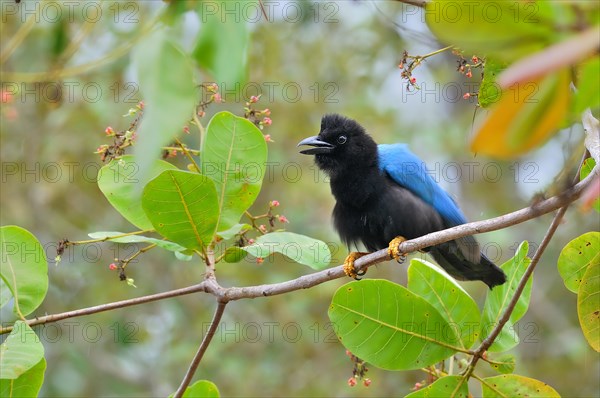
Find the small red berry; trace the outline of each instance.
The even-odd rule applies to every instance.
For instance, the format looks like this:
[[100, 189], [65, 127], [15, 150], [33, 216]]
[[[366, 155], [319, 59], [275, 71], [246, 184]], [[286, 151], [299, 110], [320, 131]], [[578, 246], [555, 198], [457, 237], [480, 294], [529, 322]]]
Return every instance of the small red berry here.
[[190, 132], [189, 129], [189, 125], [188, 127], [187, 125], [183, 127], [183, 132], [187, 134], [191, 133]]
[[143, 110], [145, 105], [143, 101], [140, 101], [137, 106], [139, 106], [137, 107], [141, 110]]
[[267, 117], [264, 117], [262, 121], [263, 124], [266, 125], [271, 125], [272, 123], [272, 122], [271, 118]]
[[352, 377], [348, 379], [348, 382], [347, 382], [350, 387], [354, 387], [357, 383], [356, 378], [354, 377]]
[[117, 268], [116, 264], [112, 263], [109, 265], [109, 269], [112, 270], [116, 270]]
[[264, 134], [264, 138], [266, 142], [273, 142], [272, 138], [271, 140], [271, 136], [270, 134], [266, 134], [265, 136]]
[[110, 135], [108, 136], [114, 135], [114, 131], [111, 126], [108, 126], [105, 130], [106, 135]]
[[255, 240], [251, 238], [252, 239], [248, 239], [248, 244], [251, 245], [255, 243]]
[[263, 110], [262, 113], [266, 116], [270, 116], [271, 112], [269, 108], [267, 108]]
[[398, 66], [398, 68], [403, 69], [404, 67], [404, 66], [403, 62], [400, 62]]
[[255, 103], [259, 101], [260, 97], [260, 95], [258, 96], [251, 96], [249, 102], [251, 103]]
[[472, 62], [476, 64], [479, 62], [479, 58], [478, 57], [474, 55], [472, 58]]
[[1, 102], [4, 103], [8, 103], [12, 102], [13, 98], [13, 93], [10, 92], [5, 90], [2, 90], [0, 93]]
[[367, 378], [366, 377], [363, 381], [363, 383], [365, 387], [369, 387], [371, 383], [371, 379]]
[[280, 202], [276, 200], [272, 200], [274, 201], [271, 201], [269, 205], [271, 206], [269, 207], [278, 207], [280, 204]]
[[260, 257], [257, 257], [256, 260], [257, 264], [262, 264], [264, 262], [264, 258]]
[[289, 223], [289, 221], [284, 215], [280, 215], [278, 218], [279, 222], [284, 223]]
[[218, 93], [214, 93], [216, 94], [213, 94], [212, 98], [215, 103], [219, 103], [224, 102], [220, 94]]
[[465, 74], [467, 78], [471, 78], [472, 77], [472, 73], [470, 69], [469, 69], [466, 74]]
[[262, 224], [257, 228], [261, 231], [261, 232], [266, 233], [267, 229], [266, 231], [266, 226]]
[[469, 99], [471, 95], [471, 94], [467, 92], [467, 94], [466, 92], [463, 96], [463, 99]]
[[350, 357], [354, 356], [353, 355], [349, 350], [346, 350], [346, 355]]
[[411, 84], [415, 84], [416, 83], [416, 79], [414, 76], [410, 78], [410, 82]]

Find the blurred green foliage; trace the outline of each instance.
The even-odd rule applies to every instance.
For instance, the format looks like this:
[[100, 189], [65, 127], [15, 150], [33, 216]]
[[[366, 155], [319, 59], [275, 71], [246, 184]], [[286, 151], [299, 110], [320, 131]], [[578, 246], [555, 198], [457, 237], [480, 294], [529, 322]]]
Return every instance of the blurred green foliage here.
[[[419, 9], [395, 2], [266, 2], [268, 20], [241, 2], [228, 2], [232, 14], [248, 22], [248, 82], [236, 90], [229, 85], [220, 86], [225, 104], [210, 104], [203, 122], [222, 109], [242, 116], [244, 103], [252, 95], [263, 94], [258, 105], [270, 108], [273, 122], [263, 133], [270, 134], [268, 171], [254, 209], [261, 213], [272, 199], [282, 203], [277, 210], [291, 220], [286, 229], [330, 242], [334, 264], [340, 264], [346, 254], [328, 222], [333, 203], [325, 177], [294, 146], [303, 137], [317, 133], [322, 113], [340, 112], [359, 120], [380, 143], [407, 142], [428, 164], [435, 178], [456, 197], [470, 220], [483, 219], [529, 205], [533, 195], [546, 189], [574, 153], [580, 153], [583, 134], [580, 125], [558, 133], [543, 147], [513, 161], [498, 161], [467, 152], [467, 142], [475, 111], [474, 102], [462, 99], [463, 92], [473, 92], [478, 75], [471, 80], [456, 72], [456, 58], [448, 53], [431, 58], [413, 73], [422, 90], [408, 92], [396, 66], [405, 49], [412, 54], [425, 54], [441, 47], [426, 29]], [[165, 6], [171, 9], [170, 37], [190, 52], [203, 21], [187, 9], [218, 5], [203, 12], [227, 14], [219, 2], [97, 2], [77, 3], [70, 9], [55, 2], [23, 2], [19, 5], [2, 1], [1, 50], [15, 49], [2, 65], [2, 89], [16, 93], [7, 101], [3, 99], [0, 119], [2, 178], [0, 224], [16, 224], [32, 232], [41, 242], [50, 261], [60, 239], [82, 240], [92, 231], [127, 231], [130, 226], [108, 203], [96, 185], [96, 175], [102, 164], [93, 150], [106, 142], [104, 128], [126, 129], [132, 118], [122, 117], [141, 99], [129, 56]], [[349, 388], [346, 383], [353, 370], [327, 319], [327, 309], [334, 291], [346, 281], [339, 280], [284, 296], [231, 303], [196, 377], [213, 381], [224, 396], [392, 396], [405, 394], [426, 375], [419, 371], [397, 373], [371, 368], [368, 377], [374, 381], [370, 388]], [[41, 396], [165, 396], [176, 389], [210, 320], [214, 304], [212, 297], [193, 295], [36, 327], [46, 350], [47, 370]], [[548, 383], [566, 396], [590, 396], [598, 393], [600, 362], [583, 337], [575, 311], [577, 298], [565, 288], [555, 265], [562, 246], [585, 231], [598, 229], [598, 214], [582, 212], [573, 205], [537, 270], [529, 310], [514, 328], [522, 343], [514, 350], [520, 373]], [[201, 280], [204, 270], [197, 263], [176, 261], [170, 253], [143, 255], [127, 267], [138, 288], [127, 286], [107, 266], [117, 257], [132, 255], [140, 246], [105, 243], [69, 248], [60, 264], [49, 268], [49, 293], [38, 314], [55, 313], [182, 287]], [[217, 274], [224, 286], [240, 286], [284, 281], [306, 273], [306, 267], [276, 255], [259, 265], [248, 257], [238, 264], [220, 263]], [[499, 264], [514, 255], [519, 241], [528, 240], [533, 250], [547, 227], [550, 215], [479, 238], [489, 257]], [[390, 264], [370, 269], [369, 276], [406, 283], [406, 267]], [[474, 283], [461, 283], [482, 306], [486, 288]], [[196, 68], [197, 82], [212, 82], [213, 76]], [[187, 145], [198, 146], [196, 135], [184, 136]], [[38, 17], [29, 23], [27, 11], [37, 7]], [[1, 313], [2, 324], [15, 320], [11, 313]], [[170, 161], [183, 168], [187, 161], [176, 157]]]

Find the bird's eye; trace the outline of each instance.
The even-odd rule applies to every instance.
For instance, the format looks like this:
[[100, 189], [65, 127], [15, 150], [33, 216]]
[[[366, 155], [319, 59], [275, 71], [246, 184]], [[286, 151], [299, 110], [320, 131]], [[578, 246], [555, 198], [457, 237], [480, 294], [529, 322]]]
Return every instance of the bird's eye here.
[[340, 135], [337, 139], [338, 144], [345, 144], [347, 141], [347, 137], [344, 135]]

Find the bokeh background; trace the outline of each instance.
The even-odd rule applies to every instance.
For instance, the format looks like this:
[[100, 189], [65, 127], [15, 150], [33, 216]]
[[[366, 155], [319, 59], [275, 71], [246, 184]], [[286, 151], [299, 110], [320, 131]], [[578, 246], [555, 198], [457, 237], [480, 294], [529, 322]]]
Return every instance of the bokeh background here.
[[[341, 263], [346, 253], [329, 223], [333, 202], [325, 176], [316, 171], [311, 158], [299, 154], [295, 144], [304, 137], [317, 134], [323, 113], [338, 112], [359, 120], [379, 143], [405, 142], [428, 163], [434, 178], [456, 197], [470, 220], [486, 219], [527, 206], [536, 194], [549, 190], [563, 169], [581, 156], [583, 132], [580, 125], [562, 131], [541, 148], [513, 161], [503, 162], [470, 153], [467, 148], [474, 119], [484, 115], [464, 93], [476, 91], [479, 72], [471, 80], [456, 72], [457, 58], [448, 52], [428, 59], [414, 74], [422, 90], [408, 91], [397, 67], [404, 51], [420, 56], [442, 47], [427, 30], [419, 9], [392, 1], [266, 2], [270, 20], [244, 12], [243, 2], [228, 1], [226, 5], [250, 25], [249, 82], [238, 92], [221, 90], [226, 103], [210, 105], [203, 122], [222, 109], [241, 115], [248, 96], [263, 94], [257, 108], [270, 108], [273, 124], [263, 131], [272, 138], [269, 148], [270, 171], [252, 212], [261, 213], [272, 199], [282, 203], [276, 210], [291, 221], [285, 228], [329, 242], [333, 252], [332, 266]], [[98, 18], [85, 18], [86, 2], [65, 3], [24, 1], [15, 13], [13, 1], [2, 1], [1, 43], [3, 48], [25, 29], [29, 30], [10, 57], [2, 60], [2, 90], [19, 92], [3, 99], [1, 114], [1, 225], [19, 225], [33, 232], [46, 248], [49, 264], [50, 291], [37, 315], [56, 313], [183, 287], [202, 280], [203, 268], [198, 263], [177, 261], [170, 253], [151, 251], [129, 266], [128, 276], [134, 278], [137, 289], [126, 285], [108, 267], [115, 257], [129, 256], [140, 247], [99, 244], [69, 248], [58, 266], [53, 265], [57, 240], [84, 240], [89, 232], [109, 230], [132, 231], [132, 227], [111, 207], [94, 183], [101, 161], [93, 152], [107, 141], [103, 130], [108, 126], [122, 131], [132, 120], [124, 116], [140, 99], [129, 56], [147, 26], [166, 4], [158, 1], [94, 2], [102, 10]], [[328, 324], [327, 309], [334, 291], [346, 281], [340, 280], [281, 296], [230, 303], [216, 336], [195, 378], [215, 381], [224, 396], [402, 396], [426, 376], [422, 371], [392, 372], [371, 368], [367, 376], [374, 380], [370, 388], [347, 386], [353, 367]], [[48, 367], [41, 396], [166, 396], [176, 389], [209, 323], [215, 304], [211, 296], [197, 294], [65, 321], [37, 328], [47, 353]], [[529, 311], [514, 329], [523, 342], [511, 352], [517, 357], [517, 373], [547, 382], [565, 396], [598, 396], [600, 380], [599, 356], [586, 344], [578, 324], [575, 296], [565, 288], [555, 266], [560, 249], [571, 239], [600, 225], [597, 213], [584, 213], [574, 204], [536, 270]], [[237, 264], [219, 264], [217, 274], [223, 286], [241, 286], [284, 281], [312, 271], [278, 255], [259, 265], [250, 259]], [[520, 242], [527, 239], [535, 249], [551, 220], [551, 214], [532, 221], [478, 237], [489, 257], [500, 263], [511, 257]], [[190, 11], [175, 27], [182, 48], [189, 50], [202, 28], [198, 15]], [[367, 276], [405, 283], [406, 266], [389, 263], [372, 268]], [[480, 283], [462, 284], [482, 306], [487, 289]], [[211, 75], [197, 69], [197, 83], [211, 81]], [[37, 12], [36, 22], [25, 28], [27, 14]], [[184, 140], [190, 145], [197, 143], [195, 128]], [[3, 309], [2, 322], [11, 322], [12, 313]], [[480, 374], [494, 374], [482, 364]], [[113, 57], [111, 51], [121, 47], [125, 50]], [[170, 160], [185, 168], [183, 159]]]

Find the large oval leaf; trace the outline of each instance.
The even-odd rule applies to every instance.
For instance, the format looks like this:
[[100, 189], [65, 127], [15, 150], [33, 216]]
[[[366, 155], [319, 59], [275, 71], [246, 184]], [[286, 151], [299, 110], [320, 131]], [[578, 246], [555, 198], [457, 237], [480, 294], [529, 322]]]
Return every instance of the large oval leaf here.
[[[501, 267], [507, 276], [507, 280], [505, 284], [496, 287], [492, 290], [488, 292], [485, 302], [482, 316], [480, 337], [484, 339], [498, 323], [500, 318], [506, 309], [526, 269], [531, 261], [527, 256], [529, 246], [528, 242], [524, 241], [517, 250], [514, 257], [503, 264]], [[490, 352], [500, 352], [509, 350], [518, 344], [519, 340], [517, 335], [513, 329], [515, 324], [527, 311], [531, 294], [533, 275], [528, 281], [509, 319], [496, 339], [489, 349]]]
[[593, 264], [600, 262], [600, 232], [594, 231], [583, 234], [569, 242], [562, 250], [559, 256], [557, 265], [560, 274], [564, 281], [566, 287], [573, 292], [577, 293], [580, 287], [581, 281], [588, 267]]
[[442, 270], [430, 263], [423, 260], [413, 259], [408, 270], [408, 289], [414, 293], [422, 297], [435, 307], [448, 323], [456, 326], [456, 330], [459, 331], [459, 338], [458, 345], [465, 349], [470, 348], [479, 335], [479, 327], [480, 319], [479, 310], [474, 300], [458, 285], [456, 281]]
[[588, 342], [593, 349], [600, 352], [600, 260], [598, 260], [590, 264], [582, 279], [579, 289], [577, 305], [578, 314], [582, 330]]
[[195, 173], [168, 170], [162, 173], [146, 185], [142, 197], [142, 207], [157, 232], [172, 241], [188, 249], [201, 249], [207, 246], [212, 242], [218, 217], [218, 204], [217, 195], [213, 181], [209, 178]]
[[438, 397], [457, 398], [469, 398], [468, 384], [463, 376], [455, 376], [451, 375], [449, 376], [442, 377], [426, 387], [405, 396], [405, 398], [434, 398]]
[[447, 358], [459, 351], [456, 347], [459, 341], [455, 328], [447, 322], [431, 304], [403, 287], [386, 280], [366, 280], [358, 282], [351, 282], [339, 288], [335, 294], [329, 309], [329, 318], [333, 322], [335, 331], [342, 344], [354, 354], [377, 367], [393, 370], [422, 368]]
[[503, 92], [499, 101], [489, 109], [489, 113], [477, 129], [471, 144], [471, 149], [476, 152], [500, 158], [508, 158], [520, 155], [545, 142], [561, 125], [568, 111], [570, 96], [570, 76], [568, 70], [564, 69], [528, 82], [516, 84]]
[[331, 254], [329, 248], [326, 243], [306, 236], [290, 232], [275, 232], [263, 235], [257, 238], [254, 244], [240, 248], [248, 253], [256, 257], [260, 257], [265, 258], [276, 252], [280, 253], [296, 262], [306, 265], [314, 269], [320, 270], [327, 267], [331, 260]]
[[179, 133], [192, 117], [197, 101], [198, 94], [194, 77], [194, 71], [191, 59], [171, 42], [167, 30], [163, 26], [150, 34], [134, 46], [132, 57], [132, 62], [138, 78], [140, 92], [144, 101], [144, 115], [138, 128], [138, 138], [134, 150], [140, 169], [140, 176], [145, 180], [153, 161], [159, 155], [162, 146], [172, 141], [174, 136]]
[[35, 366], [43, 359], [44, 353], [44, 348], [35, 332], [25, 322], [18, 320], [14, 325], [13, 330], [4, 342], [0, 346], [0, 379], [16, 379]]
[[484, 398], [506, 397], [519, 398], [517, 397], [538, 398], [559, 398], [560, 396], [556, 390], [550, 386], [540, 381], [522, 376], [513, 374], [508, 374], [485, 378], [482, 384]]
[[7, 398], [37, 397], [44, 381], [44, 375], [46, 367], [46, 362], [44, 357], [35, 365], [15, 379], [0, 379], [0, 396]]
[[557, 35], [550, 19], [545, 19], [553, 12], [550, 7], [540, 2], [533, 4], [526, 2], [493, 1], [477, 2], [466, 0], [434, 0], [426, 2], [426, 10], [425, 15], [426, 23], [439, 40], [447, 44], [457, 46], [468, 54], [491, 55], [506, 61], [510, 61], [541, 49]]
[[151, 180], [164, 171], [176, 169], [174, 165], [164, 161], [156, 159], [151, 163], [147, 172], [143, 176], [135, 159], [132, 155], [127, 155], [118, 160], [113, 160], [107, 165], [101, 168], [98, 174], [97, 183], [100, 189], [112, 206], [126, 219], [131, 223], [142, 230], [152, 229], [153, 227], [140, 205], [142, 192], [143, 187]]
[[260, 191], [265, 171], [265, 165], [267, 158], [267, 150], [265, 138], [255, 125], [246, 119], [235, 116], [228, 112], [220, 112], [212, 118], [207, 128], [206, 138], [202, 153], [202, 173], [214, 180], [218, 195], [220, 214], [216, 227], [216, 232], [227, 230], [238, 223], [242, 215], [255, 201]]
[[48, 288], [48, 267], [44, 250], [39, 241], [29, 231], [17, 226], [5, 226], [0, 228], [0, 275], [4, 283], [10, 290], [14, 299], [14, 312], [21, 317], [28, 315], [40, 306], [46, 295]]

